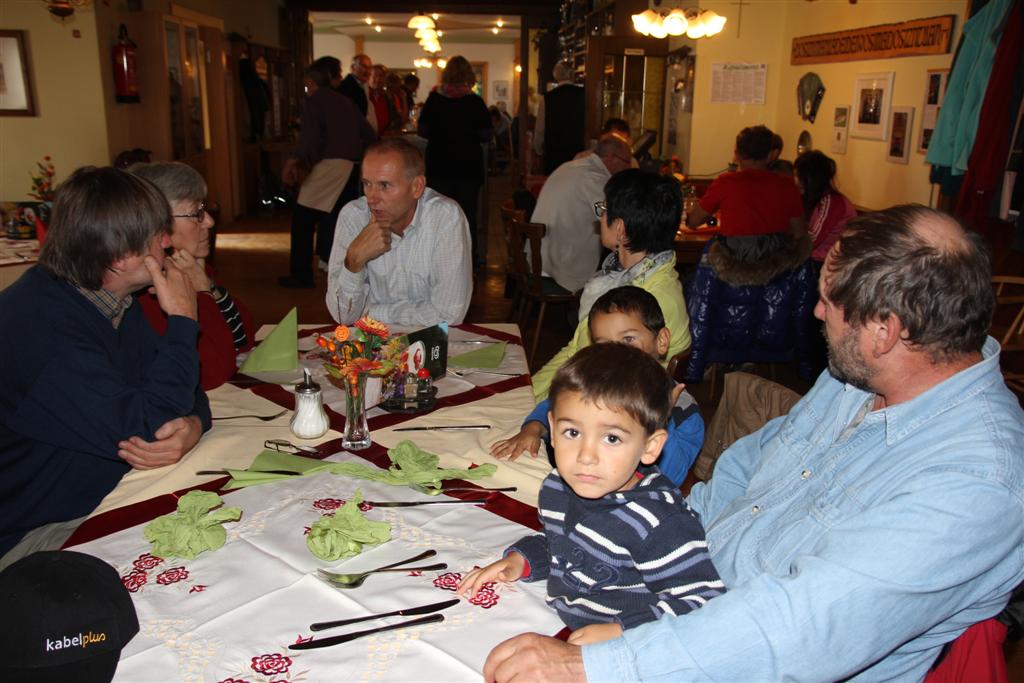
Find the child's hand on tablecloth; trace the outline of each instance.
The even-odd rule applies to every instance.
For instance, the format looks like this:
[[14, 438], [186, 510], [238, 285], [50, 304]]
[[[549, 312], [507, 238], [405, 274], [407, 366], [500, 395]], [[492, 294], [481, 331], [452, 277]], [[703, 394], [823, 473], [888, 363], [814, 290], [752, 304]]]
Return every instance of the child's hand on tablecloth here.
[[521, 578], [525, 570], [526, 565], [525, 558], [517, 552], [511, 552], [505, 557], [482, 568], [475, 569], [467, 574], [456, 590], [456, 594], [472, 597], [486, 584], [493, 581], [513, 582]]
[[622, 626], [617, 623], [601, 623], [599, 624], [590, 624], [574, 631], [568, 637], [567, 642], [572, 645], [582, 646], [582, 645], [598, 643], [620, 637], [623, 632]]
[[503, 459], [508, 458], [510, 462], [516, 460], [524, 451], [528, 451], [533, 458], [538, 457], [542, 437], [546, 430], [540, 422], [530, 421], [524, 425], [519, 433], [514, 437], [496, 442], [490, 448], [491, 455], [497, 459]]

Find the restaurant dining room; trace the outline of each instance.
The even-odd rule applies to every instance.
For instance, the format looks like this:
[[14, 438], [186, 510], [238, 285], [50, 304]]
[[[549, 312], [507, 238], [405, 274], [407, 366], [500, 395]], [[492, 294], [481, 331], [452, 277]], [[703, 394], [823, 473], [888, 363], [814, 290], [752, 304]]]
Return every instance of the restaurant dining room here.
[[1024, 680], [1024, 0], [81, 0], [0, 0], [0, 605], [0, 681], [397, 681], [908, 681], [975, 683]]

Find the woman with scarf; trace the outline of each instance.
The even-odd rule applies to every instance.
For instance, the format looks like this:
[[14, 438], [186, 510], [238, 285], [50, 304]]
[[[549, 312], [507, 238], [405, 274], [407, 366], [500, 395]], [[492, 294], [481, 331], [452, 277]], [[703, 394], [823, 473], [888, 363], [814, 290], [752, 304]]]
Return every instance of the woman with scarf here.
[[483, 266], [487, 255], [478, 247], [477, 224], [478, 197], [484, 178], [483, 145], [489, 143], [493, 135], [489, 113], [483, 100], [471, 90], [476, 82], [475, 75], [469, 62], [462, 55], [450, 58], [442, 74], [440, 87], [430, 94], [423, 107], [418, 122], [419, 135], [428, 140], [425, 157], [427, 183], [429, 187], [455, 200], [462, 209], [468, 222], [473, 245], [474, 267]]
[[658, 301], [671, 337], [665, 362], [690, 347], [689, 321], [681, 285], [675, 269], [676, 259], [674, 240], [682, 216], [682, 197], [679, 183], [672, 178], [644, 172], [637, 169], [627, 169], [614, 174], [605, 185], [605, 200], [594, 208], [600, 221], [602, 245], [611, 250], [599, 270], [584, 286], [581, 297], [578, 326], [571, 341], [533, 376], [534, 395], [538, 402], [546, 398], [551, 381], [557, 369], [582, 348], [590, 344], [588, 315], [593, 302], [610, 289], [632, 284], [651, 293]]

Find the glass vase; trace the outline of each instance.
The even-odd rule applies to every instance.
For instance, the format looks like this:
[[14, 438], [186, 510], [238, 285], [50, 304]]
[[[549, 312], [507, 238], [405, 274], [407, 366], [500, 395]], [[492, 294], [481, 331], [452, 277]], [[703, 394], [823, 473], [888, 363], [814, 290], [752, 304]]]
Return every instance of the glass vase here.
[[372, 442], [368, 426], [365, 403], [365, 395], [367, 375], [361, 373], [348, 375], [347, 380], [345, 415], [345, 427], [342, 439], [342, 448], [349, 450], [361, 450], [369, 447]]

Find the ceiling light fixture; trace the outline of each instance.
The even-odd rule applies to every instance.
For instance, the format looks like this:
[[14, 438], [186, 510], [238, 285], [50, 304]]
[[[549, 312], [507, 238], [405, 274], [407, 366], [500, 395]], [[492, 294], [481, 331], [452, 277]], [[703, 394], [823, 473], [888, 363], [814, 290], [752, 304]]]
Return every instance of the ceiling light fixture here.
[[429, 17], [421, 13], [414, 16], [408, 21], [407, 28], [412, 29], [435, 29], [435, 22]]
[[502, 28], [504, 26], [504, 22], [503, 20], [499, 18], [496, 22], [496, 24], [498, 28]]
[[378, 24], [379, 25], [375, 25], [374, 28], [375, 32], [380, 33], [382, 32], [382, 27]]
[[368, 25], [372, 25], [373, 23], [372, 17], [368, 16], [366, 17], [365, 18], [365, 23]]
[[500, 34], [500, 30], [497, 26], [492, 28], [492, 33], [496, 35]]
[[[727, 20], [713, 11], [696, 8], [683, 9], [679, 6], [668, 10], [658, 10], [648, 9], [631, 17], [635, 31], [644, 35], [660, 39], [669, 36], [685, 36], [695, 40], [705, 37], [711, 37], [721, 32]], [[654, 0], [654, 5], [660, 8], [661, 0]]]

